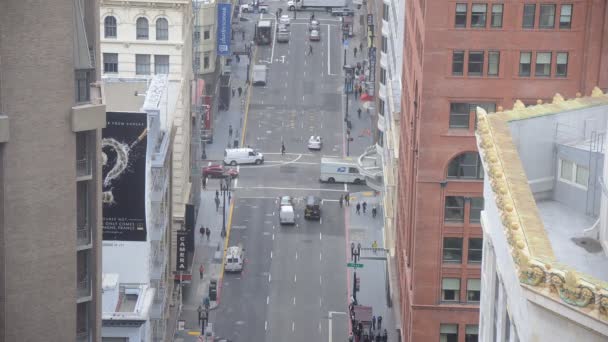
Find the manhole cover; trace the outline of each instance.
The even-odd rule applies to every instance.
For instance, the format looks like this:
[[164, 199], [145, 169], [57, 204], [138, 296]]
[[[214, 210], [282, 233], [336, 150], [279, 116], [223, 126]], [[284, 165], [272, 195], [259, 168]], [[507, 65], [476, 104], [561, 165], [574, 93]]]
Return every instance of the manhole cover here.
[[597, 253], [602, 252], [602, 248], [600, 243], [596, 240], [590, 238], [584, 237], [580, 238], [573, 238], [571, 239], [574, 243], [580, 247], [584, 248], [587, 252], [592, 253]]

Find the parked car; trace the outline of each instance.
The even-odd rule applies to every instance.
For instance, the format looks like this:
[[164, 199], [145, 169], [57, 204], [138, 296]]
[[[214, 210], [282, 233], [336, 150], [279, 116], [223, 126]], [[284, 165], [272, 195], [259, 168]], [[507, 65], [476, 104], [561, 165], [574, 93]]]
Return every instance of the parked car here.
[[307, 146], [309, 150], [321, 150], [322, 148], [322, 138], [319, 136], [311, 136], [309, 139]]
[[228, 168], [222, 165], [218, 164], [213, 164], [203, 168], [203, 177], [216, 178], [220, 178], [229, 177], [234, 179], [239, 176], [239, 171], [233, 168]]
[[312, 41], [320, 41], [320, 34], [318, 30], [311, 30], [309, 36], [309, 40]]
[[289, 15], [285, 15], [287, 14], [283, 15], [279, 18], [279, 24], [283, 24], [287, 26], [291, 25], [290, 24], [290, 19]]
[[321, 201], [318, 197], [312, 196], [308, 196], [306, 199], [305, 215], [305, 219], [309, 219], [320, 220], [321, 216], [321, 211], [320, 204], [321, 206]]

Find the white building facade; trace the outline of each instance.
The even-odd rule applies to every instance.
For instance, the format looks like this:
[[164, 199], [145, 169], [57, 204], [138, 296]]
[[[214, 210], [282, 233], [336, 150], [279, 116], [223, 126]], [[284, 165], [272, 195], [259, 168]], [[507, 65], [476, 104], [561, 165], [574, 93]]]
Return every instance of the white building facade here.
[[216, 25], [217, 17], [217, 8], [215, 0], [193, 0], [193, 9], [195, 13], [193, 42], [194, 46], [194, 72], [200, 75], [214, 74], [216, 68], [216, 43], [217, 29]]
[[599, 234], [593, 230], [605, 215], [606, 196], [601, 193], [602, 182], [597, 180], [606, 177], [603, 168], [604, 145], [592, 142], [605, 134], [608, 121], [608, 97], [596, 88], [592, 96], [565, 100], [557, 93], [551, 104], [526, 107], [518, 100], [513, 110], [488, 115], [479, 107], [477, 140], [484, 167], [484, 208], [481, 219], [484, 240], [482, 265], [479, 340], [497, 342], [534, 341], [608, 341], [608, 258], [602, 249]]

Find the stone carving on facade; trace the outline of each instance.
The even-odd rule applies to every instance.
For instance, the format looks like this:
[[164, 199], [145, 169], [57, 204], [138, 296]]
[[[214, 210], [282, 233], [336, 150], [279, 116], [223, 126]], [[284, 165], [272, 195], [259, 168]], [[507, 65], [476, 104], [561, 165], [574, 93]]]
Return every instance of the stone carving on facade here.
[[606, 320], [608, 320], [608, 291], [600, 288], [598, 290], [599, 294], [598, 295], [598, 306], [599, 312], [602, 318]]
[[519, 281], [528, 285], [538, 286], [544, 283], [546, 279], [546, 270], [544, 265], [538, 261], [532, 260], [524, 253], [519, 253]]

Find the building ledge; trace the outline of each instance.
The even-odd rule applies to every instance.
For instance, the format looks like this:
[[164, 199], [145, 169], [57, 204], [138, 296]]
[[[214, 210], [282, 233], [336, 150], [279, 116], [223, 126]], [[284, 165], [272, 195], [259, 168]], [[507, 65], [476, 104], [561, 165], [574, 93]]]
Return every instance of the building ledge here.
[[384, 191], [382, 155], [381, 157], [377, 145], [372, 145], [367, 148], [363, 154], [358, 157], [357, 162], [357, 168], [362, 175], [366, 177], [366, 182], [369, 187], [377, 191]]
[[5, 143], [9, 141], [10, 136], [9, 121], [8, 116], [0, 114], [0, 143]]
[[77, 132], [100, 129], [105, 128], [106, 124], [106, 108], [105, 104], [84, 104], [72, 107], [71, 120], [72, 131]]

